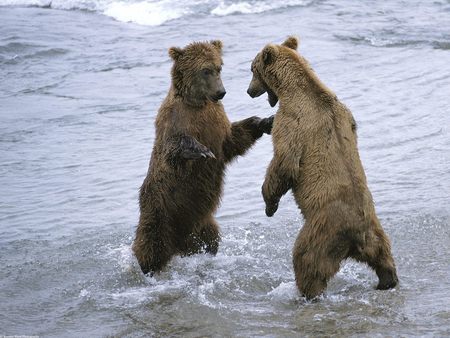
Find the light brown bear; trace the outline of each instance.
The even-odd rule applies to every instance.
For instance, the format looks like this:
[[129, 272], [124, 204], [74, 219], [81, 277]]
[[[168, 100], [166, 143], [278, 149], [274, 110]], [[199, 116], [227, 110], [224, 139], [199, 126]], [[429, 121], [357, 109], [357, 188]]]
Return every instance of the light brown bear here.
[[251, 67], [253, 75], [248, 91], [250, 97], [258, 97], [267, 91], [270, 105], [280, 102], [273, 124], [272, 136], [274, 148], [274, 156], [268, 168], [262, 190], [267, 216], [271, 216], [276, 212], [281, 196], [291, 189], [305, 219], [305, 223], [296, 240], [293, 252], [293, 260], [296, 283], [301, 293], [310, 299], [319, 295], [326, 289], [327, 283], [338, 271], [343, 260], [350, 257], [367, 264], [374, 269], [379, 279], [378, 289], [388, 289], [397, 286], [398, 280], [389, 240], [383, 230], [377, 217], [357, 148], [356, 123], [349, 109], [337, 99], [336, 95], [320, 81], [304, 58], [297, 53], [298, 39], [290, 37], [281, 45], [268, 44], [255, 58]]
[[219, 203], [222, 191], [225, 168], [227, 164], [239, 155], [243, 155], [264, 133], [270, 133], [273, 117], [264, 119], [252, 117], [231, 124], [220, 100], [225, 96], [225, 90], [220, 76], [222, 65], [222, 42], [217, 40], [209, 43], [192, 43], [182, 49], [174, 47], [170, 48], [169, 53], [174, 62], [172, 69], [172, 83], [168, 94], [160, 108], [155, 122], [156, 136], [147, 175], [141, 187], [139, 200], [140, 216], [135, 239], [132, 248], [144, 273], [160, 271], [174, 255], [188, 255], [203, 251], [216, 255], [220, 239], [219, 228], [213, 216]]

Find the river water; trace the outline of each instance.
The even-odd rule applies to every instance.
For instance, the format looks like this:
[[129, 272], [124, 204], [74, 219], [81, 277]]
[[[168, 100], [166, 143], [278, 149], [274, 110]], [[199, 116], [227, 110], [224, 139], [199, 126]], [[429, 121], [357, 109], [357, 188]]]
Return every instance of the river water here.
[[[450, 1], [418, 1], [227, 1], [207, 0], [175, 1], [53, 0], [0, 0], [0, 335], [36, 335], [52, 337], [111, 336], [115, 337], [180, 336], [297, 337], [345, 336], [362, 337], [450, 336]], [[171, 46], [182, 46], [194, 40], [222, 39], [224, 43], [223, 81], [228, 92], [223, 102], [231, 121], [254, 115], [268, 116], [277, 110], [269, 107], [266, 98], [251, 99], [245, 92], [251, 77], [250, 64], [256, 53], [268, 42], [281, 43], [288, 34], [300, 36], [300, 50], [323, 80], [351, 110], [358, 122], [359, 149], [381, 222], [391, 239], [401, 285], [390, 291], [376, 291], [377, 276], [364, 265], [347, 260], [320, 300], [306, 303], [295, 288], [291, 258], [293, 243], [303, 221], [290, 193], [284, 197], [274, 218], [266, 218], [260, 188], [273, 151], [269, 135], [262, 138], [249, 153], [228, 168], [223, 200], [217, 216], [224, 237], [217, 256], [201, 255], [174, 259], [162, 273], [152, 278], [143, 276], [130, 250], [138, 217], [138, 189], [145, 175], [153, 143], [155, 114], [169, 87], [171, 62], [166, 51]]]

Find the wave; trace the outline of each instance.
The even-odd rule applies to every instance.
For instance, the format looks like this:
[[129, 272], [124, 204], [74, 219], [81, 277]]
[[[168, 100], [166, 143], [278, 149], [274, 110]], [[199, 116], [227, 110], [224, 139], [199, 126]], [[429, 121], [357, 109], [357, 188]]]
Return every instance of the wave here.
[[14, 6], [19, 7], [31, 7], [50, 8], [66, 10], [85, 10], [94, 11], [101, 10], [103, 3], [111, 2], [107, 0], [1, 0], [0, 7]]
[[188, 14], [191, 14], [190, 8], [185, 6], [180, 5], [180, 1], [163, 1], [153, 2], [144, 1], [133, 3], [125, 2], [116, 2], [109, 4], [103, 14], [104, 14], [122, 22], [131, 22], [143, 25], [157, 26], [163, 24], [164, 22], [180, 18]]
[[17, 64], [25, 60], [36, 58], [41, 58], [56, 57], [65, 54], [69, 52], [69, 50], [62, 48], [47, 48], [43, 46], [35, 44], [27, 43], [15, 42], [11, 42], [4, 45], [0, 45], [0, 64]]
[[310, 2], [302, 0], [286, 0], [284, 1], [248, 1], [233, 3], [235, 2], [229, 2], [221, 1], [220, 4], [211, 11], [211, 14], [219, 16], [225, 16], [235, 14], [256, 14], [266, 12], [272, 10], [282, 9], [287, 7], [302, 6], [306, 5]]
[[226, 1], [220, 0], [192, 0], [188, 1], [170, 0], [123, 0], [119, 1], [115, 0], [1, 0], [0, 7], [11, 6], [49, 8], [67, 10], [84, 10], [97, 12], [122, 22], [129, 22], [142, 25], [157, 26], [169, 21], [192, 15], [197, 15], [201, 14], [205, 15], [224, 16], [239, 14], [254, 14], [296, 6], [305, 6], [311, 3], [313, 0], [282, 0], [278, 1], [266, 0], [254, 0], [242, 1], [230, 0]]
[[386, 35], [385, 31], [377, 34], [373, 34], [350, 36], [335, 34], [335, 37], [339, 40], [344, 41], [348, 41], [354, 44], [359, 44], [368, 45], [374, 47], [385, 47], [389, 48], [402, 47], [429, 46], [435, 49], [450, 50], [450, 37], [447, 36], [425, 39], [417, 34], [416, 36], [408, 36], [396, 35], [396, 33], [390, 32]]

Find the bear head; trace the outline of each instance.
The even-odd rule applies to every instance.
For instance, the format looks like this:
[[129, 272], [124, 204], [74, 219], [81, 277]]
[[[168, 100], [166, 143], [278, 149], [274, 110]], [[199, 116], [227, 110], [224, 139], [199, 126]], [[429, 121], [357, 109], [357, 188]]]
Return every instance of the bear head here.
[[296, 37], [290, 36], [280, 45], [269, 44], [264, 47], [262, 51], [257, 54], [252, 63], [251, 68], [253, 76], [248, 89], [247, 92], [252, 98], [257, 97], [267, 92], [269, 103], [273, 108], [278, 101], [277, 89], [279, 89], [280, 83], [280, 78], [285, 78], [289, 70], [285, 67], [289, 58], [298, 57], [296, 52], [298, 45], [298, 40]]
[[208, 101], [217, 102], [225, 96], [226, 92], [221, 79], [221, 71], [223, 63], [222, 58], [222, 42], [218, 40], [208, 42], [195, 42], [190, 44], [183, 48], [173, 47], [169, 48], [169, 54], [174, 62], [171, 73], [172, 77], [172, 84], [175, 92], [175, 96], [181, 97], [185, 103], [194, 106], [204, 106]]

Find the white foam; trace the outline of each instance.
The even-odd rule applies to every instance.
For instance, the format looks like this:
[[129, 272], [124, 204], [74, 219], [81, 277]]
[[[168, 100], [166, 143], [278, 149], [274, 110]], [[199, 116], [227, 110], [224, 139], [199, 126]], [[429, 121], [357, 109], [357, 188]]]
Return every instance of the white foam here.
[[245, 1], [237, 2], [210, 0], [192, 0], [188, 1], [170, 0], [144, 0], [140, 1], [132, 0], [123, 0], [119, 1], [111, 0], [0, 0], [0, 6], [29, 6], [48, 7], [58, 9], [71, 10], [76, 9], [95, 11], [119, 21], [151, 26], [158, 26], [168, 21], [178, 19], [184, 16], [202, 12], [206, 9], [211, 8], [210, 14], [217, 16], [224, 16], [236, 14], [254, 14], [294, 6], [300, 6], [308, 4], [311, 0], [288, 0], [274, 1], [270, 0], [254, 1]]
[[119, 292], [111, 293], [109, 295], [116, 304], [120, 306], [126, 307], [130, 306], [131, 308], [137, 304], [141, 304], [151, 302], [158, 298], [149, 292], [149, 287], [139, 287], [137, 288], [130, 288], [123, 290]]
[[[131, 1], [97, 0], [0, 0], [0, 6], [27, 6], [48, 7], [67, 10], [77, 9], [95, 11], [115, 19], [122, 22], [130, 22], [142, 25], [146, 25], [155, 26], [160, 25], [167, 21], [179, 18], [192, 12], [189, 8], [190, 2], [185, 2], [174, 0], [148, 1]], [[197, 3], [194, 0], [194, 5]]]
[[131, 245], [124, 244], [116, 248], [109, 248], [106, 256], [111, 257], [115, 257], [119, 265], [123, 272], [129, 272], [135, 270], [136, 266], [138, 266], [137, 260], [132, 252]]
[[306, 0], [287, 0], [283, 1], [264, 1], [252, 3], [246, 1], [235, 3], [228, 4], [224, 1], [221, 1], [219, 5], [211, 11], [211, 14], [219, 16], [224, 16], [234, 14], [255, 14], [264, 12], [276, 9], [289, 7], [294, 6], [298, 6], [307, 4]]
[[296, 300], [299, 296], [295, 282], [281, 282], [279, 286], [268, 292], [268, 297], [269, 295], [273, 301], [285, 303], [286, 302], [290, 302]]
[[252, 8], [253, 6], [246, 2], [237, 3], [235, 4], [227, 5], [221, 1], [220, 5], [212, 10], [211, 13], [215, 15], [222, 16], [238, 13], [245, 14], [256, 13], [254, 8]]
[[212, 294], [214, 292], [215, 286], [215, 282], [206, 282], [205, 284], [199, 285], [197, 291], [195, 292], [198, 300], [200, 304], [207, 306], [211, 308], [218, 308], [218, 304], [213, 303], [208, 300], [208, 296]]
[[51, 1], [49, 0], [3, 0], [0, 2], [0, 6], [37, 6], [42, 7], [47, 6], [49, 5]]
[[88, 290], [84, 289], [83, 288], [80, 292], [79, 297], [84, 298], [88, 297], [90, 296], [90, 292]]
[[97, 10], [101, 10], [105, 2], [110, 2], [110, 0], [2, 0], [0, 2], [0, 6], [26, 6], [49, 7], [59, 9], [69, 10], [74, 9], [90, 10], [94, 11]]
[[170, 1], [162, 1], [156, 2], [142, 1], [134, 3], [122, 2], [114, 2], [106, 6], [105, 10], [103, 12], [104, 14], [122, 22], [131, 22], [143, 25], [155, 26], [160, 25], [167, 21], [179, 18], [190, 13], [189, 9], [184, 7], [180, 7], [180, 2]]

